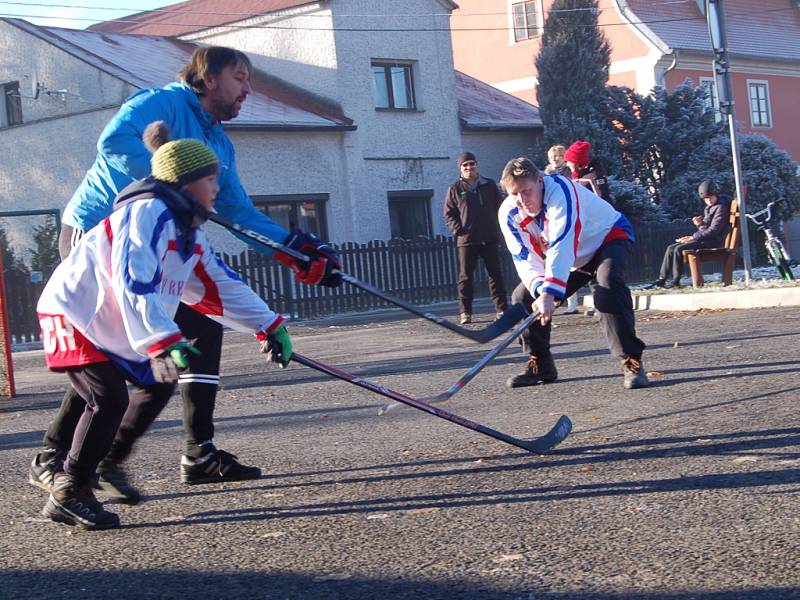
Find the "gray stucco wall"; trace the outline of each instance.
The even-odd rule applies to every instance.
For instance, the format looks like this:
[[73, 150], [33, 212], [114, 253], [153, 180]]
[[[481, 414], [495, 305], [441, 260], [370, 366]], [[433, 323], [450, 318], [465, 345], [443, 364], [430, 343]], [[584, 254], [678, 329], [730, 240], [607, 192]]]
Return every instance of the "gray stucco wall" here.
[[[446, 187], [453, 177], [452, 164], [459, 150], [460, 139], [449, 23], [446, 8], [437, 0], [414, 0], [403, 3], [400, 17], [396, 5], [355, 0], [337, 0], [331, 3], [308, 5], [284, 12], [295, 16], [260, 19], [258, 25], [280, 27], [276, 29], [222, 29], [186, 39], [232, 46], [260, 55], [252, 57], [257, 66], [294, 84], [339, 103], [344, 114], [355, 121], [358, 130], [342, 134], [339, 156], [334, 168], [342, 183], [341, 196], [332, 199], [328, 214], [333, 240], [365, 241], [390, 238], [387, 192], [434, 189], [431, 208], [434, 233], [446, 233], [439, 216]], [[417, 111], [380, 111], [375, 109], [372, 88], [371, 59], [407, 61], [413, 63]], [[376, 22], [382, 27], [388, 22], [401, 29], [428, 29], [432, 31], [375, 32]], [[384, 15], [392, 18], [374, 18], [354, 15]], [[294, 159], [301, 162], [306, 157], [300, 152]]]
[[[462, 149], [473, 152], [477, 157], [479, 165], [479, 172], [483, 175], [499, 181], [502, 170], [508, 160], [521, 155], [530, 155], [530, 149], [540, 132], [530, 131], [509, 131], [503, 132], [483, 131], [463, 131], [462, 136]], [[542, 168], [546, 165], [536, 165]]]
[[[90, 66], [53, 45], [0, 20], [0, 82], [19, 81], [22, 98], [23, 119], [27, 123], [43, 118], [68, 115], [121, 103], [134, 89], [127, 84]], [[34, 73], [45, 89], [36, 100], [26, 97], [32, 94], [31, 83]], [[54, 93], [59, 90], [64, 90], [63, 94]]]

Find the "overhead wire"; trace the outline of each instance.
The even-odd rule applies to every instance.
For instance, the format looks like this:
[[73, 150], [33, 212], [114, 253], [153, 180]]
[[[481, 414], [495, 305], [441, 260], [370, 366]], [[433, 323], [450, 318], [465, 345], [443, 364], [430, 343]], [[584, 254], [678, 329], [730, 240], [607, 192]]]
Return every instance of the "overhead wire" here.
[[[134, 18], [122, 18], [112, 19], [115, 24], [141, 25], [145, 23], [159, 26], [192, 27], [207, 29], [213, 28], [271, 30], [309, 31], [413, 33], [428, 32], [476, 32], [507, 31], [513, 29], [513, 25], [498, 27], [380, 27], [307, 27], [295, 25], [277, 25], [222, 23], [218, 24], [198, 23], [181, 23], [160, 21], [151, 23]], [[705, 16], [697, 16], [605, 23], [577, 26], [583, 28], [596, 27], [600, 28], [622, 26], [695, 21], [705, 21]], [[199, 15], [240, 16], [244, 18], [294, 16], [308, 17], [309, 15], [282, 13], [276, 11], [268, 13], [214, 13], [194, 12]], [[793, 6], [754, 11], [743, 11], [728, 13], [727, 17], [740, 16], [754, 16], [797, 9]], [[2, 17], [51, 19], [60, 20], [65, 16], [0, 13]], [[72, 16], [68, 17], [72, 21], [97, 23], [96, 19]], [[60, 5], [41, 3], [34, 6], [78, 8], [78, 5]], [[0, 0], [0, 4], [9, 4], [33, 6], [32, 4], [19, 2], [5, 2]], [[414, 17], [437, 16], [453, 16], [444, 14], [438, 15], [405, 15]], [[398, 15], [363, 15], [359, 17], [378, 16], [394, 18]], [[158, 10], [169, 13], [166, 9], [154, 9], [140, 12], [140, 14]], [[526, 26], [526, 29], [544, 30], [539, 26]], [[345, 16], [357, 17], [355, 15], [340, 15]], [[509, 14], [505, 12], [492, 14]]]

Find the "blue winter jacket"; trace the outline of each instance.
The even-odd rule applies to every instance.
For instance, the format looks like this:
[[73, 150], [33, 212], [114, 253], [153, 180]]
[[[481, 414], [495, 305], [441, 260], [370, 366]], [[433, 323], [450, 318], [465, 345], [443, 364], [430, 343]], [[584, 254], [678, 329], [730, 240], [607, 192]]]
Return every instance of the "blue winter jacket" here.
[[[86, 232], [112, 213], [114, 199], [120, 191], [134, 181], [151, 175], [150, 155], [141, 138], [148, 124], [163, 119], [169, 127], [172, 139], [194, 138], [205, 142], [217, 155], [220, 161], [219, 188], [215, 209], [223, 217], [280, 242], [284, 241], [289, 233], [255, 208], [240, 182], [236, 167], [234, 146], [222, 128], [202, 106], [196, 93], [182, 82], [175, 82], [163, 88], [142, 90], [129, 97], [103, 131], [97, 144], [98, 152], [97, 158], [64, 210], [63, 223]], [[259, 251], [271, 253], [265, 246], [241, 237]]]

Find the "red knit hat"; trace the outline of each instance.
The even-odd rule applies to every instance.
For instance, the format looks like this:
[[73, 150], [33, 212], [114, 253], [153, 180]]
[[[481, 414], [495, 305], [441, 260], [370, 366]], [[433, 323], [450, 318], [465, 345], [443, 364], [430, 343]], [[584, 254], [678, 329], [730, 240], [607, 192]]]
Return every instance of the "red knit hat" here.
[[589, 163], [591, 148], [591, 144], [586, 141], [576, 141], [567, 148], [565, 155], [565, 161], [574, 163], [579, 167], [583, 167]]

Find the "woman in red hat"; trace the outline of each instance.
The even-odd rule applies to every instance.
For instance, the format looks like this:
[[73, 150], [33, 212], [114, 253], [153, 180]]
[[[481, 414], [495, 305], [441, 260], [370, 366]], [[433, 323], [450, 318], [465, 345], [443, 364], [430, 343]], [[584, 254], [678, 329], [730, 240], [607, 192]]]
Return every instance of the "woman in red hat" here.
[[579, 140], [570, 145], [565, 152], [565, 162], [571, 170], [573, 179], [586, 187], [605, 200], [611, 203], [611, 198], [605, 170], [598, 159], [591, 158], [591, 143]]

